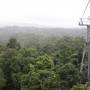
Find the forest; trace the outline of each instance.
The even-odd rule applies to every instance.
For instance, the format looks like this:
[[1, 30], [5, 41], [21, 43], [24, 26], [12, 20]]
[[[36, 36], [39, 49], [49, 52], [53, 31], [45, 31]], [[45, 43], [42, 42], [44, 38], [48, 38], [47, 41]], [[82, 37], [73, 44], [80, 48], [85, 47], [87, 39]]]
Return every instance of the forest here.
[[42, 44], [32, 43], [37, 41], [32, 40], [31, 47], [29, 43], [28, 47], [21, 47], [23, 46], [16, 38], [12, 38], [4, 45], [0, 45], [0, 90], [90, 90], [89, 84], [86, 79], [80, 72], [80, 68], [82, 56], [85, 40], [84, 38], [80, 37], [64, 37], [60, 38], [52, 37], [54, 38], [49, 38], [47, 41]]

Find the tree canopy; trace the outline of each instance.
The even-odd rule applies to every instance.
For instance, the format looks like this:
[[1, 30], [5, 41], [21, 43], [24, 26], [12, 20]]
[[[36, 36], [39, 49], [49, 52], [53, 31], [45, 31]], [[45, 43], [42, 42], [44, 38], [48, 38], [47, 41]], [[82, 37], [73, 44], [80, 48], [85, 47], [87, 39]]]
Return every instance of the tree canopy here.
[[[84, 79], [81, 75], [79, 71], [80, 70], [80, 66], [82, 55], [84, 45], [85, 41], [83, 38], [78, 38], [80, 37], [75, 38], [71, 37], [64, 37], [59, 39], [55, 37], [55, 40], [54, 38], [49, 40], [45, 43], [38, 45], [40, 44], [38, 44], [33, 47], [21, 47], [20, 43], [14, 38], [11, 38], [7, 44], [7, 45], [0, 46], [0, 90], [85, 90], [86, 85], [85, 83], [87, 82], [81, 82], [85, 80]], [[88, 90], [89, 86], [89, 84], [87, 89]]]

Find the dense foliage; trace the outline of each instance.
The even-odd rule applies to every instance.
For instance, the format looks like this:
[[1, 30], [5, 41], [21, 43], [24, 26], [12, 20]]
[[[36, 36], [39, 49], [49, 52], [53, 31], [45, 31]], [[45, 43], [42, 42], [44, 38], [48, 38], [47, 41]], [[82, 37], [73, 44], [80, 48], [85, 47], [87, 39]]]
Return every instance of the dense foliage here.
[[0, 90], [87, 90], [83, 88], [87, 86], [83, 84], [86, 82], [82, 82], [84, 78], [82, 78], [82, 76], [79, 71], [80, 67], [81, 59], [82, 57], [83, 47], [85, 40], [82, 38], [64, 37], [59, 39], [54, 38], [49, 39], [45, 44], [41, 45], [33, 45], [32, 49], [29, 45], [28, 49], [27, 47], [22, 48], [19, 42], [15, 39], [14, 38], [10, 39], [7, 45], [1, 46], [0, 47]]

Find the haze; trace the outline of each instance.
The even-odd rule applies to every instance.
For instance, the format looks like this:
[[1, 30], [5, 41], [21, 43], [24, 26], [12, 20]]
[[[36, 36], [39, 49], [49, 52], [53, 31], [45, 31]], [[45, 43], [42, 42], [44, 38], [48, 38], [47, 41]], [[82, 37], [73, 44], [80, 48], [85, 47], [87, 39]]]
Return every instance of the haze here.
[[[0, 0], [0, 26], [5, 26], [10, 25], [8, 26], [15, 25], [23, 26], [37, 25], [35, 26], [39, 25], [43, 26], [58, 27], [77, 27], [78, 25], [79, 18], [81, 17], [83, 10], [84, 9], [86, 4], [88, 0]], [[89, 11], [88, 14], [89, 16]]]

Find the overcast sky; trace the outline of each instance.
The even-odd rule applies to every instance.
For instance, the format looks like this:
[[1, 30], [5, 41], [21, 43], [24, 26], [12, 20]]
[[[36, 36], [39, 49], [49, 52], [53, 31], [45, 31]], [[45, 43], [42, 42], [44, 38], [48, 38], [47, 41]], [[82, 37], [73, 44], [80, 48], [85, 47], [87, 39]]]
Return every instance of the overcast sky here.
[[[88, 0], [0, 0], [0, 26], [13, 25], [37, 25], [55, 27], [77, 27], [78, 25], [79, 18], [80, 18], [83, 12], [83, 8], [84, 9], [86, 4]], [[90, 12], [90, 9], [89, 10]]]

